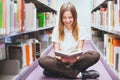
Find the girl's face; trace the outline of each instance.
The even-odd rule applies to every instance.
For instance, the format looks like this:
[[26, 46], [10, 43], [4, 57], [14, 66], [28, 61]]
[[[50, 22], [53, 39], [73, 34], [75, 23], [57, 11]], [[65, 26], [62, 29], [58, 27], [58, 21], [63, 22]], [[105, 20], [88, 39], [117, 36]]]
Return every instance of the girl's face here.
[[74, 19], [70, 11], [67, 11], [63, 13], [62, 20], [64, 24], [67, 28], [70, 27], [68, 28], [72, 28], [72, 25], [74, 21]]

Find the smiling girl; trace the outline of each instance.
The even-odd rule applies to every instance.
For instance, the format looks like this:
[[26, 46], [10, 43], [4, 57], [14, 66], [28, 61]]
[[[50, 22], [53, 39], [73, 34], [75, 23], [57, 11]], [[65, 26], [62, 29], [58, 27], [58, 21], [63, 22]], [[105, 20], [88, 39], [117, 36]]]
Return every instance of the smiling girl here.
[[[98, 61], [100, 56], [98, 52], [94, 51], [90, 51], [86, 52], [81, 56], [69, 58], [65, 57], [61, 57], [54, 55], [55, 56], [50, 56], [40, 57], [39, 60], [39, 64], [43, 69], [44, 67], [44, 75], [49, 76], [55, 76], [71, 78], [77, 78], [90, 79], [94, 79], [98, 77], [99, 77], [99, 73], [97, 71], [93, 70], [91, 70], [87, 71], [87, 68], [93, 65]], [[78, 18], [76, 9], [75, 9], [74, 5], [69, 2], [64, 4], [63, 4], [60, 9], [60, 11], [58, 27], [55, 27], [52, 34], [52, 40], [54, 48], [54, 50], [60, 50], [64, 52], [73, 49], [83, 50], [84, 42], [85, 38], [85, 34], [83, 34], [83, 32], [82, 27], [78, 25], [77, 18]]]

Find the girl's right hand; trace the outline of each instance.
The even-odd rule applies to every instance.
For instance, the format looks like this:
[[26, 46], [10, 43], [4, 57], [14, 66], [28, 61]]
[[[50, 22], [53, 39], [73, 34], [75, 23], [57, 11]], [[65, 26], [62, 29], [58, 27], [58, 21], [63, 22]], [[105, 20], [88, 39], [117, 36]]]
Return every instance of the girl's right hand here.
[[63, 57], [62, 59], [61, 57], [61, 62], [66, 63], [68, 62], [68, 58]]
[[55, 56], [55, 58], [61, 61], [61, 57], [57, 56]]

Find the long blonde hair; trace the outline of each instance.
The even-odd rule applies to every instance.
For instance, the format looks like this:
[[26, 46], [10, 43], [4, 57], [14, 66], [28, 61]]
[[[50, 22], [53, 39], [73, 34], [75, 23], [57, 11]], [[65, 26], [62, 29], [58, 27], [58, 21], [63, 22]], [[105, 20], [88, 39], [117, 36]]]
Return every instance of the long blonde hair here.
[[62, 19], [64, 12], [69, 11], [70, 11], [74, 19], [74, 21], [72, 25], [73, 27], [72, 33], [75, 40], [77, 41], [78, 39], [78, 28], [79, 30], [78, 25], [77, 19], [78, 15], [77, 17], [77, 12], [74, 6], [75, 5], [73, 5], [69, 2], [64, 4], [63, 4], [60, 9], [59, 20], [58, 26], [59, 32], [59, 39], [60, 41], [64, 41], [64, 24], [62, 20]]

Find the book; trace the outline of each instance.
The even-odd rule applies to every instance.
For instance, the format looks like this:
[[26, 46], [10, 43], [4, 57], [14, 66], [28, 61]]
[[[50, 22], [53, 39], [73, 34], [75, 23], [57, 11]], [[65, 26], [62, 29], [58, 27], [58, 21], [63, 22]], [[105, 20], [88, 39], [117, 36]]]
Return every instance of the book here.
[[66, 52], [62, 52], [62, 51], [57, 50], [55, 51], [54, 51], [56, 56], [65, 57], [69, 57], [69, 58], [73, 57], [77, 57], [82, 55], [83, 51], [81, 50], [71, 50]]
[[40, 27], [44, 27], [45, 25], [45, 12], [40, 12], [42, 13], [37, 13], [37, 16], [39, 20], [39, 25]]
[[5, 43], [0, 43], [0, 60], [2, 60], [6, 59], [6, 54], [5, 47]]
[[20, 64], [20, 68], [22, 68], [23, 62], [23, 58], [22, 60], [23, 55], [21, 43], [6, 43], [6, 45], [8, 57], [9, 60], [18, 60], [18, 61]]
[[[2, 0], [0, 0], [0, 30], [2, 29]], [[1, 32], [2, 31], [0, 31], [0, 32]]]

